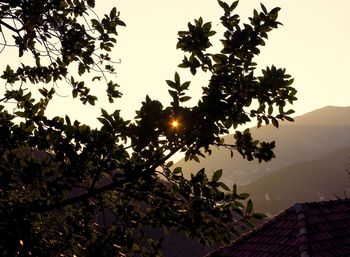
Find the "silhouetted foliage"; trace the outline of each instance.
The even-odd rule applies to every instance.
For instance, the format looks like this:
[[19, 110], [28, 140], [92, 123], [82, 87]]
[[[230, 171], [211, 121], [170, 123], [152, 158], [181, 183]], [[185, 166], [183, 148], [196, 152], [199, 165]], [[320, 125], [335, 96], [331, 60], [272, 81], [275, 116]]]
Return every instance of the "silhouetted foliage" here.
[[[200, 70], [211, 74], [209, 84], [203, 88], [203, 95], [196, 106], [187, 107], [182, 104], [191, 98], [185, 93], [191, 82], [181, 82], [179, 74], [175, 73], [174, 80], [166, 81], [173, 100], [169, 107], [147, 96], [133, 122], [123, 120], [118, 109], [111, 113], [103, 110], [99, 119], [101, 127], [96, 129], [77, 121], [71, 121], [68, 116], [49, 118], [44, 113], [55, 93], [55, 84], [62, 80], [72, 86], [72, 97], [79, 97], [83, 104], [94, 104], [97, 99], [83, 81], [69, 75], [77, 70], [80, 75], [97, 74], [91, 82], [104, 78], [107, 94], [110, 101], [121, 96], [115, 82], [107, 80], [109, 74], [115, 72], [109, 53], [116, 43], [117, 27], [126, 25], [120, 20], [116, 7], [100, 20], [94, 13], [94, 0], [16, 0], [0, 2], [0, 29], [4, 49], [12, 44], [18, 49], [19, 57], [34, 58], [16, 69], [7, 66], [1, 77], [5, 83], [0, 109], [0, 247], [2, 256], [133, 256], [137, 254], [144, 256], [158, 256], [162, 240], [148, 239], [144, 234], [145, 229], [155, 228], [184, 231], [188, 237], [198, 239], [204, 245], [227, 243], [238, 235], [240, 226], [262, 216], [253, 212], [253, 207], [248, 194], [238, 194], [235, 186], [231, 190], [219, 180], [223, 171], [217, 170], [210, 179], [202, 169], [185, 180], [180, 167], [173, 168], [169, 158], [179, 151], [185, 152], [186, 158], [196, 160], [206, 152], [210, 153], [210, 146], [221, 146], [236, 150], [249, 160], [269, 161], [273, 156], [274, 143], [254, 141], [248, 130], [235, 133], [235, 145], [228, 145], [220, 140], [220, 135], [228, 134], [230, 129], [256, 119], [259, 124], [272, 122], [277, 128], [279, 120], [292, 120], [289, 116], [293, 111], [285, 109], [287, 102], [294, 103], [296, 90], [291, 85], [293, 80], [283, 70], [272, 66], [262, 71], [262, 75], [256, 75], [253, 59], [260, 51], [258, 47], [264, 45], [267, 33], [281, 24], [277, 21], [278, 7], [268, 12], [262, 4], [262, 12], [255, 11], [249, 24], [240, 25], [239, 16], [233, 12], [239, 1], [229, 4], [218, 1], [224, 12], [221, 22], [225, 29], [221, 53], [209, 53], [211, 35], [215, 34], [209, 22], [205, 23], [201, 17], [188, 25], [188, 31], [180, 31], [177, 47], [186, 54], [179, 67], [189, 69], [194, 76]], [[107, 223], [103, 218], [106, 212], [111, 218]], [[12, 111], [13, 101], [17, 107]]]

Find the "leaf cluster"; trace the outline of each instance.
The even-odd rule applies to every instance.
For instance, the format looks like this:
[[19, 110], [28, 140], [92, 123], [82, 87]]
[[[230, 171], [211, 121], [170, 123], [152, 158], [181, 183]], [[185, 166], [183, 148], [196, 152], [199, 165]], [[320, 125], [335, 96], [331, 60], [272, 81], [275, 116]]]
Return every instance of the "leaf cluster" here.
[[[213, 146], [226, 147], [232, 151], [236, 150], [249, 160], [269, 161], [273, 156], [274, 142], [260, 142], [253, 139], [249, 131], [236, 131], [233, 145], [225, 144], [219, 137], [255, 118], [258, 125], [271, 123], [277, 127], [279, 120], [293, 120], [288, 116], [294, 112], [284, 108], [296, 99], [291, 77], [284, 70], [271, 66], [256, 75], [254, 59], [267, 37], [267, 33], [279, 25], [277, 20], [278, 8], [269, 11], [262, 5], [260, 14], [255, 10], [249, 24], [240, 25], [239, 15], [233, 13], [238, 3], [218, 2], [223, 11], [221, 22], [225, 29], [221, 42], [223, 47], [219, 53], [209, 53], [210, 39], [215, 33], [209, 23], [200, 18], [188, 24], [188, 31], [180, 31], [177, 47], [186, 54], [180, 66], [195, 75], [201, 70], [210, 74], [209, 84], [203, 87], [203, 95], [195, 106], [188, 107], [190, 81], [182, 82], [177, 71], [173, 80], [166, 80], [173, 101], [167, 106], [146, 96], [133, 121], [123, 120], [118, 109], [111, 112], [101, 109], [100, 128], [94, 128], [68, 117], [48, 117], [45, 112], [56, 93], [55, 87], [46, 87], [50, 83], [65, 79], [72, 87], [72, 96], [92, 105], [98, 100], [90, 91], [91, 87], [71, 75], [70, 67], [75, 65], [80, 76], [88, 72], [95, 73], [103, 70], [102, 75], [93, 77], [93, 81], [105, 78], [109, 101], [121, 96], [114, 81], [107, 81], [104, 71], [114, 72], [109, 54], [116, 42], [117, 26], [124, 26], [115, 7], [101, 19], [93, 15], [94, 0], [77, 0], [31, 1], [0, 1], [0, 32], [12, 33], [20, 57], [30, 52], [35, 62], [34, 66], [24, 64], [16, 70], [8, 65], [1, 76], [7, 86], [0, 102], [0, 235], [0, 254], [7, 256], [161, 256], [162, 238], [154, 238], [148, 234], [161, 228], [164, 232], [181, 231], [191, 238], [199, 240], [204, 246], [228, 243], [255, 219], [264, 217], [255, 213], [248, 193], [238, 193], [236, 185], [231, 189], [220, 181], [223, 171], [218, 169], [209, 179], [204, 169], [195, 172], [186, 180], [181, 167], [174, 167], [169, 158], [179, 151], [185, 152], [186, 159], [198, 160]], [[9, 108], [11, 101], [15, 103], [15, 111]]]
[[94, 104], [97, 98], [89, 93], [90, 89], [82, 82], [75, 83], [67, 77], [70, 67], [75, 68], [80, 76], [86, 73], [97, 72], [101, 74], [97, 79], [103, 77], [108, 85], [107, 91], [110, 102], [122, 95], [116, 89], [117, 84], [107, 81], [106, 74], [115, 72], [111, 58], [109, 54], [116, 43], [117, 27], [126, 25], [120, 19], [116, 8], [112, 9], [109, 15], [105, 15], [101, 20], [97, 18], [88, 18], [95, 15], [93, 9], [95, 5], [95, 0], [53, 0], [40, 0], [26, 1], [20, 0], [16, 1], [1, 1], [0, 6], [0, 31], [2, 38], [2, 51], [9, 46], [17, 47], [19, 57], [32, 57], [34, 65], [26, 65], [22, 63], [20, 67], [15, 68], [7, 67], [1, 78], [11, 85], [18, 84], [22, 85], [28, 82], [35, 84], [52, 82], [55, 86], [57, 81], [64, 80], [73, 87], [72, 92], [73, 97], [79, 96], [83, 103]]
[[[196, 107], [190, 108], [180, 108], [179, 113], [192, 113], [188, 118], [191, 124], [187, 126], [195, 142], [187, 151], [188, 159], [197, 159], [194, 155], [201, 155], [199, 148], [203, 148], [210, 154], [209, 144], [222, 145], [233, 150], [237, 150], [251, 161], [255, 157], [260, 161], [266, 161], [274, 157], [272, 150], [275, 144], [263, 143], [252, 140], [249, 131], [235, 136], [236, 144], [232, 145], [221, 144], [219, 135], [226, 134], [231, 128], [235, 129], [239, 126], [251, 121], [256, 120], [259, 128], [263, 123], [267, 124], [272, 123], [275, 127], [279, 127], [279, 120], [294, 121], [290, 116], [294, 111], [286, 109], [287, 103], [292, 104], [296, 99], [296, 91], [292, 86], [293, 80], [284, 68], [277, 68], [273, 65], [261, 71], [261, 75], [257, 73], [254, 59], [260, 52], [260, 47], [264, 46], [269, 32], [281, 25], [277, 20], [280, 8], [275, 8], [268, 12], [265, 6], [261, 5], [262, 12], [254, 10], [253, 17], [249, 18], [250, 24], [241, 24], [239, 15], [234, 13], [239, 1], [234, 1], [231, 5], [222, 1], [217, 1], [225, 13], [220, 19], [225, 31], [221, 40], [222, 50], [218, 53], [209, 52], [211, 44], [210, 37], [216, 33], [211, 30], [211, 23], [204, 23], [201, 18], [188, 25], [189, 31], [180, 31], [177, 47], [187, 53], [179, 67], [189, 69], [194, 76], [199, 69], [210, 74], [211, 76], [208, 86], [203, 87], [203, 95]], [[173, 90], [170, 93], [176, 103], [177, 97]]]

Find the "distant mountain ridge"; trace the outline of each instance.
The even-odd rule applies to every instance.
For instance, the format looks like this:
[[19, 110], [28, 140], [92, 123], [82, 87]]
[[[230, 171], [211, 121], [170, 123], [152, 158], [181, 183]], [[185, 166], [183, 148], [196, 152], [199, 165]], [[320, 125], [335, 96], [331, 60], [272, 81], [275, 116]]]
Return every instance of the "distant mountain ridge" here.
[[[295, 117], [295, 123], [282, 123], [279, 129], [269, 126], [264, 126], [259, 129], [251, 128], [253, 136], [258, 139], [270, 141], [276, 139], [276, 159], [267, 163], [249, 162], [236, 153], [231, 160], [229, 151], [213, 149], [213, 154], [205, 159], [201, 158], [201, 163], [180, 161], [173, 166], [182, 166], [187, 175], [191, 172], [195, 172], [204, 166], [209, 174], [220, 168], [224, 168], [223, 181], [229, 185], [236, 183], [240, 185], [237, 192], [248, 192], [253, 200], [255, 211], [261, 212], [271, 216], [276, 214], [298, 202], [309, 202], [333, 199], [337, 197], [350, 196], [350, 176], [345, 169], [350, 167], [350, 107], [340, 107], [329, 106]], [[188, 252], [181, 254], [179, 250], [174, 251], [173, 244], [174, 240], [182, 243], [179, 249], [191, 249], [191, 256], [201, 256], [210, 249], [201, 247], [194, 242], [182, 238], [180, 233], [165, 242], [165, 248], [171, 257], [189, 256]], [[233, 142], [232, 135], [224, 137], [227, 143]]]
[[[282, 123], [278, 130], [270, 125], [251, 129], [254, 138], [267, 141], [276, 141], [276, 158], [269, 162], [260, 164], [256, 161], [249, 162], [245, 160], [236, 152], [231, 160], [228, 150], [213, 148], [213, 154], [201, 159], [200, 163], [192, 162], [185, 162], [181, 160], [174, 166], [181, 166], [188, 173], [197, 171], [204, 166], [209, 174], [222, 167], [224, 171], [223, 179], [226, 184], [231, 185], [235, 183], [239, 185], [246, 185], [255, 181], [277, 170], [297, 162], [313, 160], [338, 149], [346, 147], [350, 145], [350, 107], [340, 107], [328, 106], [296, 117], [294, 123]], [[233, 143], [233, 135], [224, 137], [226, 143]]]
[[302, 125], [327, 126], [350, 127], [350, 107], [327, 106], [322, 108], [312, 111], [300, 116], [295, 117], [295, 122], [293, 123], [297, 126]]
[[313, 160], [298, 162], [273, 172], [247, 185], [239, 187], [240, 191], [249, 193], [254, 202], [254, 207], [257, 211], [272, 215], [276, 214], [298, 202], [308, 202], [329, 200], [338, 198], [350, 197], [350, 176], [347, 170], [350, 166], [350, 146], [336, 150], [321, 156]]
[[[187, 176], [191, 172], [195, 172], [204, 167], [209, 174], [220, 168], [224, 168], [223, 181], [229, 185], [239, 183], [238, 192], [248, 192], [253, 200], [255, 210], [272, 216], [298, 202], [326, 200], [335, 198], [335, 196], [344, 197], [344, 193], [350, 197], [350, 176], [346, 170], [350, 165], [350, 107], [338, 107], [328, 106], [297, 117], [294, 123], [282, 123], [279, 130], [269, 125], [258, 129], [252, 128], [253, 137], [263, 140], [276, 140], [276, 152], [277, 158], [267, 163], [249, 162], [236, 153], [231, 160], [229, 151], [213, 148], [213, 154], [205, 159], [201, 158], [201, 163], [180, 161], [173, 166], [182, 166]], [[164, 249], [169, 257], [196, 256], [202, 256], [210, 250], [193, 241], [186, 239], [182, 233], [175, 233], [164, 241]], [[233, 142], [232, 135], [224, 137], [227, 143]], [[174, 242], [177, 242], [175, 247]]]

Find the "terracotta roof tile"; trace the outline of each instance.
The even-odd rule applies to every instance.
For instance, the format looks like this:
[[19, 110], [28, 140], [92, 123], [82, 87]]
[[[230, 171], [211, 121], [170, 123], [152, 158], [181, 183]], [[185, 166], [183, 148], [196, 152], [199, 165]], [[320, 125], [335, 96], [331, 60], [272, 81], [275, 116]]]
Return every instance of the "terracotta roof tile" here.
[[350, 199], [340, 199], [331, 201], [297, 204], [287, 209], [262, 225], [233, 242], [230, 246], [223, 247], [207, 255], [207, 257], [263, 257], [296, 256], [309, 257], [313, 256], [320, 257], [342, 257], [350, 256]]

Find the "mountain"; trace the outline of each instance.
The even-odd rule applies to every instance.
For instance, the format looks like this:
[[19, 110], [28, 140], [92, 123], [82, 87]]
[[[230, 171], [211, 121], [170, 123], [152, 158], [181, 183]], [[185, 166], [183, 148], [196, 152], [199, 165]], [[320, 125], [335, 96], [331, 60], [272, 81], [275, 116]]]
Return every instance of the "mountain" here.
[[301, 116], [295, 118], [295, 124], [298, 125], [298, 124], [319, 126], [336, 126], [349, 127], [350, 125], [349, 112], [350, 114], [350, 107], [342, 107], [330, 106], [326, 106], [326, 107], [312, 111]]
[[[228, 150], [214, 148], [212, 155], [205, 158], [201, 158], [199, 163], [192, 161], [186, 162], [182, 159], [174, 166], [181, 166], [187, 174], [196, 172], [204, 166], [209, 175], [216, 170], [220, 168], [224, 169], [223, 181], [230, 186], [236, 183], [239, 185], [247, 185], [267, 175], [296, 163], [316, 160], [327, 154], [350, 145], [350, 107], [340, 107], [328, 106], [321, 109], [316, 110], [295, 118], [295, 123], [281, 123], [279, 130], [270, 125], [251, 129], [253, 138], [268, 141], [276, 140], [276, 158], [269, 162], [260, 164], [256, 161], [249, 162], [245, 160], [236, 152], [232, 159]], [[233, 143], [233, 135], [224, 136], [225, 143]]]
[[349, 165], [350, 157], [350, 146], [333, 151], [310, 161], [304, 161], [298, 162], [273, 172], [247, 185], [239, 187], [239, 191], [244, 192], [248, 192], [253, 200], [255, 210], [266, 214], [270, 216], [276, 214], [298, 202], [308, 202], [328, 200], [334, 199], [338, 197], [343, 198], [350, 195], [350, 175], [346, 169]]
[[[182, 158], [174, 167], [181, 166], [187, 175], [204, 167], [209, 174], [222, 167], [224, 171], [222, 179], [227, 185], [239, 184], [238, 192], [248, 192], [253, 200], [255, 211], [261, 212], [271, 216], [276, 214], [298, 202], [308, 202], [332, 199], [346, 195], [350, 195], [350, 176], [345, 169], [350, 166], [350, 107], [338, 107], [328, 106], [294, 118], [295, 123], [281, 123], [279, 129], [269, 126], [250, 129], [255, 139], [270, 141], [276, 140], [276, 158], [269, 162], [260, 164], [256, 161], [249, 162], [236, 153], [230, 159], [230, 151], [214, 148], [212, 155], [205, 158], [200, 158], [200, 163], [192, 161], [186, 163]], [[191, 256], [202, 256], [210, 249], [202, 247], [197, 243], [187, 239], [180, 233], [176, 233], [165, 241], [164, 249], [169, 257]], [[225, 143], [233, 143], [233, 135], [224, 137]]]

